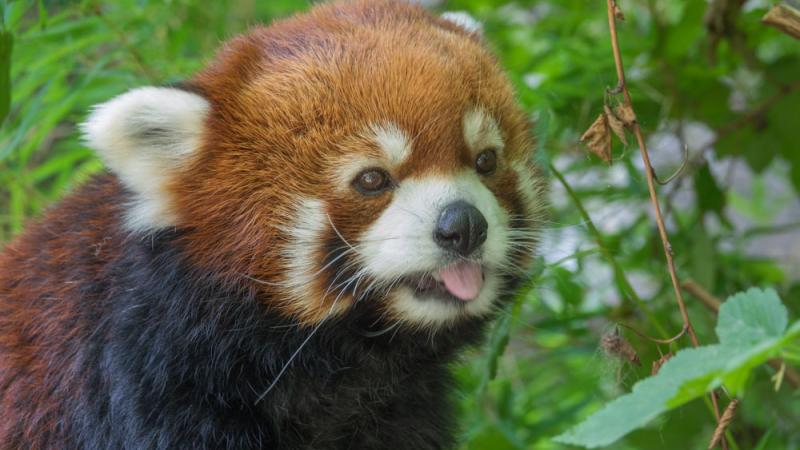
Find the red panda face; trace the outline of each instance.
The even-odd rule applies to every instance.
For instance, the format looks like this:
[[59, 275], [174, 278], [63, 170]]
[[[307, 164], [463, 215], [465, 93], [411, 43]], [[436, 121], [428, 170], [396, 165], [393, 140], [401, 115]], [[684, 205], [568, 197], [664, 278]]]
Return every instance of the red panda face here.
[[[541, 196], [526, 119], [514, 101], [510, 84], [476, 34], [430, 15], [422, 9], [399, 2], [352, 2], [318, 7], [310, 13], [246, 34], [227, 45], [211, 66], [188, 83], [196, 93], [152, 88], [131, 92], [101, 107], [86, 126], [88, 137], [135, 195], [127, 222], [134, 233], [169, 226], [183, 230], [182, 244], [193, 264], [228, 281], [258, 289], [267, 306], [312, 325], [364, 304], [388, 320], [416, 326], [438, 327], [489, 313], [510, 287], [509, 281], [526, 273], [540, 213]], [[143, 164], [129, 162], [131, 152], [113, 149], [142, 147], [125, 140], [142, 140], [173, 155]], [[127, 137], [104, 137], [102, 116], [122, 109], [127, 106], [120, 134]], [[138, 101], [149, 105], [131, 114], [129, 104]]]

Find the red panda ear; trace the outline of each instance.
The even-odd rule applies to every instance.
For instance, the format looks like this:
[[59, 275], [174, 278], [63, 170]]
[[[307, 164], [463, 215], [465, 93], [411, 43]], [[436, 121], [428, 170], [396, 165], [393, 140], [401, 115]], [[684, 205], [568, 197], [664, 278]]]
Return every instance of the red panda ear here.
[[457, 26], [467, 33], [482, 37], [483, 33], [483, 28], [482, 24], [468, 13], [464, 11], [448, 11], [441, 14], [441, 18]]
[[176, 217], [167, 187], [169, 181], [196, 151], [198, 147], [209, 105], [204, 98], [196, 94], [173, 88], [144, 87], [132, 90], [96, 107], [82, 126], [88, 145], [94, 149], [109, 168], [135, 196], [133, 204], [129, 206], [126, 223], [130, 229], [139, 231], [166, 227], [176, 225]]

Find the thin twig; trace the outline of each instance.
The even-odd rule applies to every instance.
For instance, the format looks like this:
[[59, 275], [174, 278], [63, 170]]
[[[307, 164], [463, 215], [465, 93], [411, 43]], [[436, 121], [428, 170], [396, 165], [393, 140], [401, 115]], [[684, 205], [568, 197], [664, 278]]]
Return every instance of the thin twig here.
[[717, 314], [722, 302], [693, 280], [690, 278], [682, 283], [682, 287], [692, 295], [702, 302], [709, 310], [715, 314]]
[[739, 400], [735, 398], [730, 401], [718, 423], [708, 447], [708, 450], [711, 450], [716, 447], [718, 443], [723, 442], [723, 447], [725, 441], [721, 439], [726, 430], [733, 419]]
[[670, 344], [675, 341], [681, 338], [687, 332], [687, 328], [685, 325], [679, 333], [667, 339], [659, 339], [651, 337], [639, 331], [635, 328], [629, 325], [623, 323], [619, 323], [619, 325], [631, 331], [635, 334], [644, 339], [655, 343], [664, 344]]
[[[670, 277], [684, 325], [694, 347], [699, 346], [699, 342], [690, 320], [678, 279], [673, 259], [673, 250], [667, 234], [656, 191], [653, 171], [643, 134], [637, 120], [629, 92], [626, 83], [616, 27], [615, 8], [616, 4], [615, 0], [607, 0], [607, 13], [610, 30], [612, 48], [618, 80], [618, 87], [624, 98], [625, 106], [630, 109], [634, 119], [630, 125], [636, 138], [644, 164], [648, 188], [660, 237], [662, 242]], [[716, 392], [712, 391], [711, 396], [714, 413], [718, 422], [720, 418], [718, 402]], [[727, 449], [727, 442], [723, 439], [723, 449]]]
[[683, 174], [684, 171], [688, 165], [689, 161], [689, 154], [688, 145], [684, 144], [683, 149], [682, 163], [678, 169], [674, 173], [664, 180], [660, 180], [652, 167], [650, 169], [656, 182], [661, 185], [666, 185], [679, 176]]
[[[712, 313], [717, 314], [723, 302], [710, 293], [703, 287], [690, 278], [682, 283], [683, 290], [684, 289], [703, 303]], [[786, 367], [783, 361], [779, 359], [772, 359], [767, 362], [771, 367], [777, 371], [784, 370], [784, 379], [796, 389], [800, 387], [800, 373], [790, 367]]]

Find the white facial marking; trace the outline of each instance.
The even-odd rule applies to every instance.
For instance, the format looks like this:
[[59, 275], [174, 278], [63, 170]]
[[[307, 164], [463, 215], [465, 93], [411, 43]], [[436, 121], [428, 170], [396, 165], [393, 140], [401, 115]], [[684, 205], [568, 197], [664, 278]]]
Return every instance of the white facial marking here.
[[383, 125], [373, 125], [371, 128], [375, 141], [385, 154], [390, 165], [399, 165], [411, 154], [411, 147], [410, 142], [405, 133], [394, 123], [388, 123]]
[[544, 186], [536, 181], [534, 169], [525, 164], [517, 163], [510, 166], [517, 176], [518, 191], [523, 197], [522, 202], [527, 209], [524, 214], [531, 220], [541, 215], [544, 205], [542, 200], [543, 196], [543, 190]]
[[209, 109], [208, 102], [202, 97], [182, 90], [169, 88], [144, 87], [130, 91], [96, 107], [82, 127], [88, 145], [96, 150], [105, 163], [136, 196], [128, 209], [125, 225], [131, 230], [140, 231], [171, 226], [177, 223], [166, 186], [171, 177], [198, 147], [204, 121]]
[[325, 233], [327, 221], [324, 204], [320, 200], [307, 198], [299, 200], [293, 224], [284, 231], [290, 239], [282, 254], [287, 268], [285, 279], [281, 283], [295, 301], [308, 301], [314, 294], [314, 282], [318, 278], [320, 269], [317, 254]]
[[374, 278], [384, 283], [391, 283], [401, 277], [426, 272], [435, 272], [448, 262], [433, 238], [436, 223], [443, 207], [458, 200], [466, 201], [476, 207], [484, 216], [488, 225], [487, 239], [479, 252], [481, 262], [485, 267], [485, 283], [477, 298], [461, 305], [455, 305], [433, 299], [417, 299], [409, 288], [397, 289], [395, 301], [391, 301], [391, 306], [400, 317], [417, 324], [441, 323], [453, 320], [461, 315], [479, 315], [488, 312], [497, 295], [496, 289], [500, 285], [498, 271], [508, 264], [508, 248], [509, 218], [492, 193], [474, 172], [466, 171], [457, 176], [446, 178], [434, 177], [404, 180], [394, 193], [392, 202], [362, 236], [357, 247], [365, 271]]
[[504, 144], [501, 132], [495, 120], [484, 110], [480, 108], [476, 108], [467, 112], [463, 118], [463, 127], [464, 139], [468, 147], [474, 152], [479, 152], [491, 148], [499, 151], [503, 149]]

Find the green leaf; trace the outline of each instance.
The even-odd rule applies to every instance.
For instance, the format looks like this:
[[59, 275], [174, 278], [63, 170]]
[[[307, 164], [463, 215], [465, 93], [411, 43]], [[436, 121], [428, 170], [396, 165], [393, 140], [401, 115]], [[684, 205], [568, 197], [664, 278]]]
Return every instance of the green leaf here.
[[714, 286], [717, 267], [716, 249], [714, 243], [702, 223], [699, 220], [692, 230], [692, 244], [689, 251], [691, 270], [694, 279], [702, 286]]
[[754, 288], [730, 297], [720, 308], [717, 331], [721, 344], [683, 350], [664, 364], [657, 375], [638, 382], [629, 394], [619, 397], [575, 427], [554, 439], [559, 442], [592, 448], [609, 445], [628, 433], [645, 425], [660, 414], [697, 398], [722, 384], [734, 395], [742, 392], [749, 379], [754, 368], [800, 337], [800, 322], [796, 323], [786, 332], [788, 313], [772, 289], [763, 290]]
[[796, 112], [796, 106], [800, 100], [800, 93], [796, 92], [794, 94], [784, 97], [769, 113], [769, 119], [776, 137], [780, 144], [777, 148], [783, 157], [788, 161], [791, 166], [791, 180], [797, 192], [800, 192], [800, 147], [796, 138], [798, 127], [800, 127], [800, 121]]
[[11, 64], [11, 58], [13, 46], [13, 35], [9, 32], [3, 30], [0, 34], [0, 126], [10, 111], [11, 93], [11, 80], [10, 76]]
[[39, 25], [41, 29], [46, 28], [48, 15], [47, 14], [47, 10], [43, 0], [37, 0], [37, 4], [39, 17]]
[[494, 326], [489, 338], [488, 362], [484, 376], [479, 387], [479, 391], [483, 392], [486, 388], [491, 380], [496, 377], [499, 359], [505, 351], [509, 341], [511, 326], [511, 312], [501, 317]]
[[768, 443], [774, 429], [775, 428], [770, 428], [762, 437], [759, 441], [754, 450], [765, 450], [767, 447], [767, 443]]
[[788, 321], [788, 313], [786, 308], [781, 302], [776, 292], [772, 289], [763, 290], [752, 288], [747, 291], [732, 296], [720, 307], [716, 332], [722, 344], [733, 346], [741, 346], [756, 345], [769, 339], [780, 337], [786, 329]]
[[502, 431], [497, 425], [490, 425], [485, 428], [470, 441], [470, 448], [489, 448], [497, 450], [515, 450], [519, 448], [515, 443], [510, 440], [507, 434]]
[[22, 1], [12, 1], [10, 2], [6, 2], [3, 14], [3, 18], [5, 29], [13, 31], [18, 29], [20, 22], [29, 6], [28, 2]]
[[725, 196], [719, 187], [707, 164], [701, 167], [697, 172], [694, 178], [695, 192], [703, 194], [698, 196], [698, 206], [701, 211], [706, 212], [713, 212], [720, 216], [725, 205]]
[[784, 335], [779, 338], [768, 339], [751, 347], [731, 345], [722, 346], [730, 355], [725, 364], [717, 368], [712, 368], [705, 374], [685, 384], [677, 396], [670, 400], [670, 406], [676, 406], [682, 404], [705, 393], [723, 384], [731, 395], [741, 395], [744, 391], [753, 369], [777, 354], [784, 348], [800, 337], [800, 322], [796, 322]]
[[565, 433], [554, 439], [558, 442], [593, 448], [609, 445], [631, 431], [642, 427], [662, 413], [670, 409], [668, 402], [677, 395], [682, 384], [705, 373], [711, 369], [720, 367], [729, 355], [724, 353], [719, 346], [710, 346], [681, 351], [674, 357], [665, 363], [657, 375], [638, 382], [633, 388], [631, 393], [617, 398], [583, 422]]

